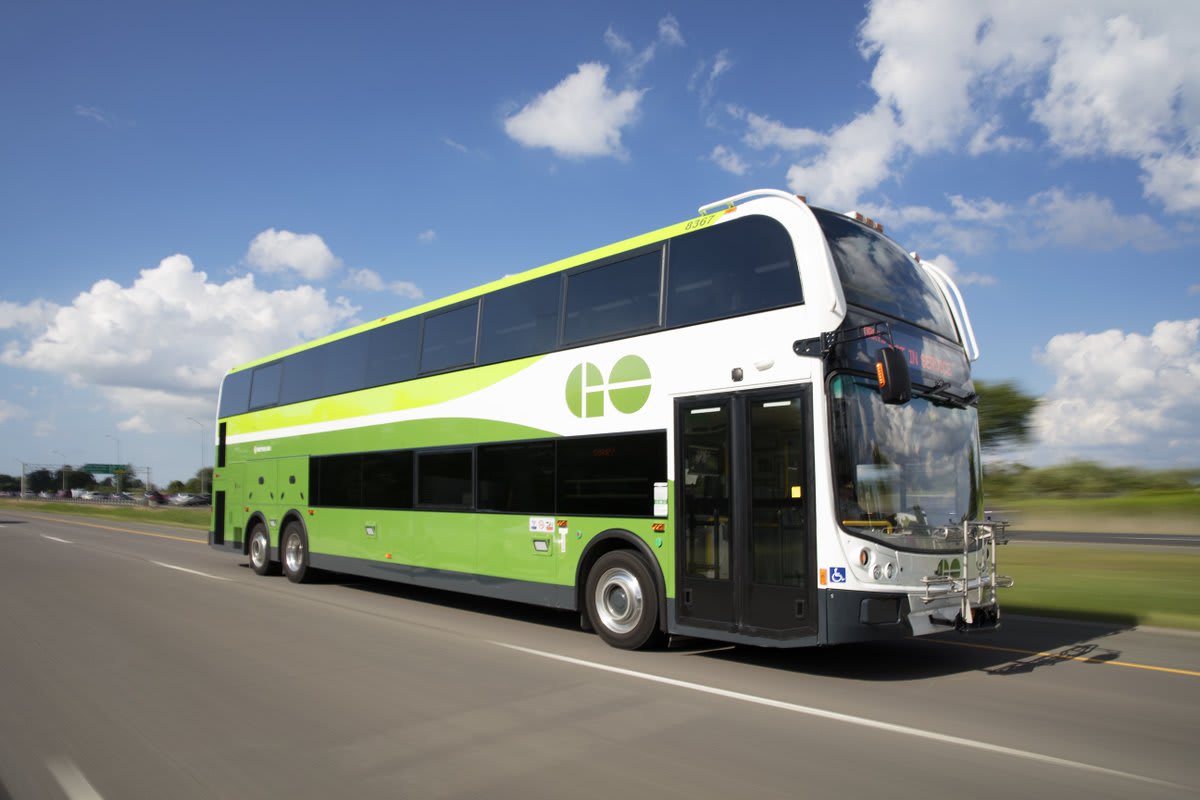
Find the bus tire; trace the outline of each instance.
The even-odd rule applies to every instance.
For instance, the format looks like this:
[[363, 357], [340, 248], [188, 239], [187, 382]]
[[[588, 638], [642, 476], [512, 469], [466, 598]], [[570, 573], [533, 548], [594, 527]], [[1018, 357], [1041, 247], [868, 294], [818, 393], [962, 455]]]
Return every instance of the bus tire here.
[[607, 553], [599, 558], [588, 573], [585, 596], [589, 618], [599, 636], [609, 645], [623, 649], [640, 649], [658, 644], [662, 637], [658, 624], [658, 599], [652, 575], [643, 558], [633, 551], [621, 549]]
[[312, 577], [313, 571], [309, 565], [309, 551], [306, 533], [302, 525], [293, 520], [285, 525], [280, 538], [280, 557], [284, 574], [292, 583], [304, 583]]
[[256, 574], [263, 576], [277, 574], [278, 564], [272, 561], [270, 553], [270, 539], [265, 526], [260, 521], [251, 528], [248, 545], [248, 554], [250, 566]]

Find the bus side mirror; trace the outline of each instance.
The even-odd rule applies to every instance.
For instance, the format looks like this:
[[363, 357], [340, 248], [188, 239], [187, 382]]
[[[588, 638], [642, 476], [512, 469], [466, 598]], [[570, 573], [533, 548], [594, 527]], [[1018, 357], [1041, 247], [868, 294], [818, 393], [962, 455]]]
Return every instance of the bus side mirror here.
[[876, 370], [881, 398], [885, 404], [905, 404], [911, 399], [912, 387], [907, 362], [902, 351], [893, 346], [885, 346], [878, 352], [876, 360]]

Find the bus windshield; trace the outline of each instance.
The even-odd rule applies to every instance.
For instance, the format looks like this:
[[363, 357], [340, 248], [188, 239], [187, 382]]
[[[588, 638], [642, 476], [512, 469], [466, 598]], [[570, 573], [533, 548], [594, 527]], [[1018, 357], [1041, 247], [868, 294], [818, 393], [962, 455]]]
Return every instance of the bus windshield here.
[[838, 519], [846, 530], [885, 542], [890, 546], [913, 551], [962, 551], [962, 527], [951, 524], [978, 517], [981, 500], [981, 483], [976, 408], [916, 395], [905, 405], [884, 405], [874, 382], [861, 376], [839, 375], [832, 378], [830, 386], [834, 470]]
[[958, 341], [958, 335], [944, 298], [932, 281], [898, 246], [882, 235], [843, 215], [813, 208], [814, 213], [824, 232], [848, 303], [876, 311], [916, 324], [951, 341]]

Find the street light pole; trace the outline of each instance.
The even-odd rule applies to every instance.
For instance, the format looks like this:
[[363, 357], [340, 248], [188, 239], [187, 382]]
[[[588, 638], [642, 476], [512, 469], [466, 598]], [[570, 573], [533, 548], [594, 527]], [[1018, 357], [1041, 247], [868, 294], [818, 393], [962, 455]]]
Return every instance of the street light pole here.
[[63, 489], [64, 497], [68, 496], [68, 488], [67, 473], [65, 461], [65, 454], [57, 450], [53, 450], [52, 452], [61, 456], [63, 460], [62, 465]]
[[[112, 438], [116, 444], [116, 453], [117, 451], [116, 465], [118, 469], [121, 467], [120, 452], [120, 446], [119, 439], [115, 436], [110, 434], [106, 434], [106, 438]], [[117, 491], [121, 491], [121, 475], [119, 474], [114, 475]]]
[[205, 459], [204, 430], [203, 424], [197, 420], [189, 416], [188, 420], [198, 425], [200, 436], [200, 468], [198, 475], [200, 482], [201, 494], [204, 494], [205, 487], [203, 471]]

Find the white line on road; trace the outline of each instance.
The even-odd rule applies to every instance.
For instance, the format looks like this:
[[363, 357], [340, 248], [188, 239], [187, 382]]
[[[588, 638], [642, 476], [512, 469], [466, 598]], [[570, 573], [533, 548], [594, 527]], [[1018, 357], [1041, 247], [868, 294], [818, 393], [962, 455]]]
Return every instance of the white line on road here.
[[1177, 788], [1187, 788], [1168, 781], [1046, 755], [935, 732], [772, 699], [617, 667], [500, 642], [492, 641], [494, 645], [536, 656], [576, 665], [735, 700], [831, 720], [934, 741], [1048, 764]]
[[223, 581], [231, 580], [229, 578], [221, 577], [175, 565], [168, 564], [163, 562], [153, 561], [152, 563], [165, 568], [216, 580]]
[[68, 800], [103, 800], [102, 796], [94, 788], [79, 769], [69, 758], [60, 756], [47, 759], [46, 763], [49, 770], [62, 789]]
[[41, 534], [41, 538], [57, 542], [68, 544], [74, 544], [74, 542], [69, 540], [64, 539], [57, 537], [44, 534]]

